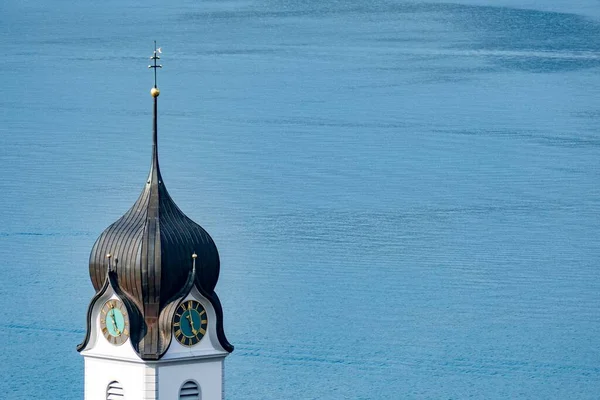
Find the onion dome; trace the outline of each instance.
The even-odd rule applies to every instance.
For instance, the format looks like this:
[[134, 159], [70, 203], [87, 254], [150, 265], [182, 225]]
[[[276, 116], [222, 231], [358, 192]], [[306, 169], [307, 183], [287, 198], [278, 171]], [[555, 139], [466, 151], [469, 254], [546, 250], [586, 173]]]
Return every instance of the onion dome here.
[[[129, 314], [131, 319], [138, 315], [139, 320], [131, 323], [131, 338], [134, 349], [143, 360], [160, 359], [170, 345], [173, 314], [178, 302], [186, 296], [193, 285], [212, 303], [217, 315], [217, 334], [221, 346], [230, 353], [233, 349], [224, 336], [221, 305], [214, 290], [219, 276], [220, 264], [217, 247], [209, 234], [180, 210], [167, 191], [159, 167], [157, 143], [157, 103], [160, 92], [156, 86], [151, 91], [154, 103], [152, 159], [149, 175], [141, 194], [133, 206], [119, 219], [107, 228], [96, 241], [90, 254], [89, 271], [92, 283], [98, 295], [109, 283], [132, 309]], [[89, 327], [85, 341], [80, 347], [84, 347], [89, 338]], [[155, 72], [158, 57], [155, 52]]]

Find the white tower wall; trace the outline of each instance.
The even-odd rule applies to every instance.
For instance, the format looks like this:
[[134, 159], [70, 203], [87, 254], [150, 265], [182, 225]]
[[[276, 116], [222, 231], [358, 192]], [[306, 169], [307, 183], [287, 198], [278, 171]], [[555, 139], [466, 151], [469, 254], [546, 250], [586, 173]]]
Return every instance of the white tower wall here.
[[111, 345], [101, 333], [100, 312], [104, 303], [110, 299], [119, 299], [116, 295], [108, 293], [97, 301], [92, 311], [93, 326], [87, 347], [81, 352], [85, 360], [85, 374], [84, 385], [85, 400], [107, 400], [107, 386], [115, 380], [123, 388], [124, 400], [178, 400], [181, 386], [186, 382], [191, 380], [199, 385], [201, 400], [223, 400], [223, 377], [224, 359], [229, 353], [220, 346], [216, 331], [216, 313], [209, 301], [194, 288], [183, 301], [195, 300], [201, 303], [207, 311], [208, 323], [207, 333], [197, 345], [189, 347], [179, 344], [173, 335], [169, 349], [159, 361], [145, 361], [139, 358], [133, 349], [129, 340], [120, 346]]

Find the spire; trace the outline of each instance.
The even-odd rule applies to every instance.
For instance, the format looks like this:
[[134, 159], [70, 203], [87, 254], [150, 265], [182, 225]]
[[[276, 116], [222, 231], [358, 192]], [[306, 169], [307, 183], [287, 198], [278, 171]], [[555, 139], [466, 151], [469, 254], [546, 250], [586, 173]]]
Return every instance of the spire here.
[[153, 56], [149, 58], [153, 60], [153, 64], [149, 65], [148, 68], [154, 69], [154, 85], [151, 90], [151, 94], [154, 99], [153, 114], [153, 140], [152, 163], [152, 169], [158, 172], [158, 165], [157, 142], [157, 99], [160, 94], [160, 91], [157, 86], [157, 69], [162, 67], [162, 65], [156, 63], [161, 57], [157, 54], [161, 54], [162, 52], [161, 48], [156, 48], [156, 41], [154, 41], [154, 49]]

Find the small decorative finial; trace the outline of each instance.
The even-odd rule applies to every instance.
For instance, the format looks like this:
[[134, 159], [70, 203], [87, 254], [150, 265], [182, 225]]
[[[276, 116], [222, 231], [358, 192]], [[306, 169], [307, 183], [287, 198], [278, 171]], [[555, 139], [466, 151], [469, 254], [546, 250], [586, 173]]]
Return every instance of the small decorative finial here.
[[193, 262], [192, 263], [192, 272], [191, 270], [192, 275], [195, 275], [196, 271], [196, 262], [197, 254], [194, 252], [192, 255]]
[[106, 258], [108, 259], [107, 264], [108, 262], [108, 272], [112, 272], [113, 270], [112, 262], [111, 261], [112, 255], [111, 253], [107, 253]]
[[154, 70], [154, 86], [151, 90], [151, 95], [155, 98], [159, 96], [160, 92], [158, 88], [157, 87], [157, 68], [162, 68], [162, 65], [157, 64], [157, 59], [158, 61], [161, 57], [157, 55], [162, 53], [162, 52], [161, 48], [157, 48], [156, 45], [156, 41], [154, 41], [154, 49], [153, 56], [149, 58], [153, 61], [153, 65], [149, 65], [148, 68], [153, 68]]

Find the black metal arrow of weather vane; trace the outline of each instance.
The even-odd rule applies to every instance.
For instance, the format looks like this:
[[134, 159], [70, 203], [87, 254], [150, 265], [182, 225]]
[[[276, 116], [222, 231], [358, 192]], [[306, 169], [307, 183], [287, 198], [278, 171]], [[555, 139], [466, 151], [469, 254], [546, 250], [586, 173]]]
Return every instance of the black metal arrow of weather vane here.
[[157, 59], [158, 61], [161, 57], [157, 55], [162, 53], [162, 52], [161, 48], [157, 48], [156, 45], [156, 41], [154, 41], [154, 51], [153, 56], [149, 58], [154, 61], [154, 65], [149, 65], [148, 68], [153, 68], [154, 70], [154, 88], [157, 88], [157, 68], [162, 68], [162, 65], [158, 64], [157, 63]]

